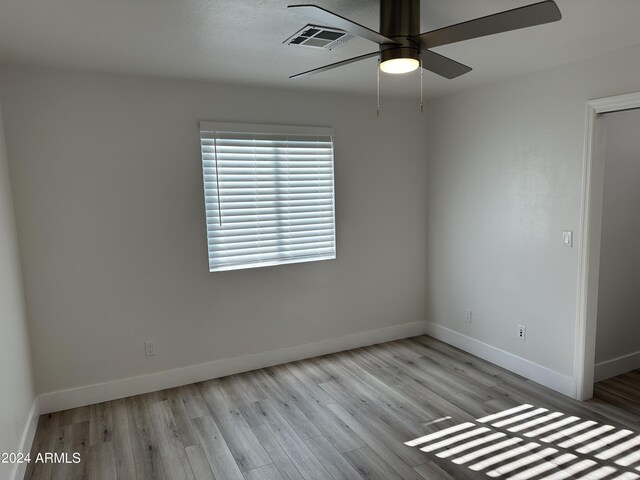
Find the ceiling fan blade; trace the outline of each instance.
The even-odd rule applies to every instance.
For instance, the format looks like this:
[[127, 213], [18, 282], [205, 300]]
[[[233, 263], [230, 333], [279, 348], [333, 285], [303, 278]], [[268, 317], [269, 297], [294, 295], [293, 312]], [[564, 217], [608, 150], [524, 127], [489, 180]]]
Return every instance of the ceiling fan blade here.
[[428, 50], [424, 50], [421, 52], [422, 58], [422, 64], [423, 68], [448, 79], [453, 79], [469, 72], [473, 69], [472, 68], [434, 52]]
[[535, 26], [560, 20], [562, 16], [558, 7], [553, 0], [548, 0], [476, 19], [424, 33], [413, 38], [418, 41], [421, 48], [425, 49], [504, 32]]
[[356, 36], [364, 38], [378, 44], [399, 44], [399, 42], [388, 38], [382, 35], [377, 32], [332, 12], [318, 6], [310, 4], [301, 4], [299, 5], [289, 5], [288, 8], [292, 8], [320, 22], [325, 26], [334, 27], [342, 30]]
[[297, 74], [291, 76], [288, 78], [296, 78], [312, 74], [323, 72], [365, 59], [377, 56], [381, 53], [379, 51], [375, 51], [370, 53], [354, 57], [338, 62], [330, 64], [310, 70]]

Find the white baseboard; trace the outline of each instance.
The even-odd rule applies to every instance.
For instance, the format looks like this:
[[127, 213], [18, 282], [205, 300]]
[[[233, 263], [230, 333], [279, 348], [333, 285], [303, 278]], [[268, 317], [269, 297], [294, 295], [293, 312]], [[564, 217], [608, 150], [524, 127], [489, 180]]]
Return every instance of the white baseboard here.
[[606, 361], [595, 363], [594, 380], [596, 382], [638, 369], [640, 369], [640, 351], [632, 353]]
[[427, 321], [426, 333], [435, 338], [442, 341], [527, 378], [568, 396], [574, 396], [574, 383], [572, 377], [568, 376], [515, 355], [450, 329]]
[[224, 359], [146, 375], [122, 379], [70, 389], [40, 394], [40, 413], [48, 413], [88, 405], [179, 386], [252, 370], [355, 348], [425, 334], [425, 322], [420, 321], [347, 335], [340, 337], [258, 353]]
[[[25, 454], [30, 452], [36, 432], [38, 421], [40, 414], [39, 403], [39, 399], [37, 396], [34, 400], [26, 421], [21, 439], [19, 448], [17, 451]], [[22, 480], [26, 474], [27, 463], [22, 464], [15, 464], [12, 474], [10, 478], [14, 480]]]

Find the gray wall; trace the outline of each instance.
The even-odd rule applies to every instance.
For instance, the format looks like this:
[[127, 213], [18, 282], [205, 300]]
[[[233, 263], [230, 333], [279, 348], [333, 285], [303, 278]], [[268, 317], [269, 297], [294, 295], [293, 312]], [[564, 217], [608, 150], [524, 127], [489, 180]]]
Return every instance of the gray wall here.
[[596, 346], [596, 364], [631, 354], [640, 354], [640, 251], [637, 246], [640, 232], [640, 109], [604, 115], [604, 124], [605, 129], [603, 209], [598, 302], [598, 312]]
[[[384, 99], [382, 116], [376, 119], [375, 98], [304, 93], [61, 70], [8, 68], [0, 72], [1, 96], [5, 106], [7, 143], [11, 162], [17, 216], [24, 261], [24, 271], [38, 391], [42, 393], [159, 371], [424, 320], [426, 312], [426, 123], [413, 100]], [[209, 274], [208, 270], [198, 127], [198, 120], [209, 120], [333, 126], [335, 130], [337, 260]], [[144, 358], [143, 340], [156, 339], [157, 357]]]
[[[581, 213], [585, 104], [587, 100], [640, 90], [640, 47], [633, 47], [583, 61], [495, 83], [461, 93], [436, 99], [429, 103], [429, 180], [428, 291], [429, 319], [435, 323], [523, 358], [565, 376], [573, 375], [577, 295], [578, 249], [562, 246], [562, 230], [573, 230], [577, 246]], [[524, 343], [517, 338], [517, 324], [527, 325], [527, 339]], [[464, 319], [464, 308], [474, 309], [473, 323], [469, 326]]]
[[[2, 113], [0, 109], [0, 369], [2, 389], [0, 387], [0, 452], [17, 452], [35, 397], [29, 347], [27, 323], [25, 313], [22, 281], [11, 190], [2, 121]], [[0, 463], [0, 478], [10, 478], [14, 465]]]

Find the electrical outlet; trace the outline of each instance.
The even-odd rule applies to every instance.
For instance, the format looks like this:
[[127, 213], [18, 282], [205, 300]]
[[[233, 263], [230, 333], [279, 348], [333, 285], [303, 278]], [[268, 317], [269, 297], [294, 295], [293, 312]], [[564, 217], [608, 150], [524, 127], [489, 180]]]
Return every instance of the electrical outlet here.
[[520, 325], [518, 325], [518, 336], [521, 341], [525, 341], [526, 339], [526, 326]]
[[465, 322], [471, 324], [472, 322], [473, 313], [472, 310], [467, 309], [466, 311], [465, 309]]
[[151, 356], [156, 356], [155, 341], [151, 340], [144, 342], [145, 352], [145, 356], [149, 357]]

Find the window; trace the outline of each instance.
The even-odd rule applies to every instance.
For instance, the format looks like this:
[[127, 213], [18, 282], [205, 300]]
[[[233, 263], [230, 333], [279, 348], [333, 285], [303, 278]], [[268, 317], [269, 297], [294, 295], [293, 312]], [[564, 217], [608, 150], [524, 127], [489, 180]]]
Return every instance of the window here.
[[300, 127], [200, 122], [208, 244], [209, 268], [210, 272], [331, 259], [336, 257], [332, 129], [317, 127]]

